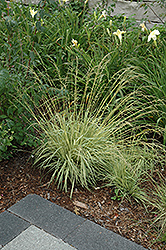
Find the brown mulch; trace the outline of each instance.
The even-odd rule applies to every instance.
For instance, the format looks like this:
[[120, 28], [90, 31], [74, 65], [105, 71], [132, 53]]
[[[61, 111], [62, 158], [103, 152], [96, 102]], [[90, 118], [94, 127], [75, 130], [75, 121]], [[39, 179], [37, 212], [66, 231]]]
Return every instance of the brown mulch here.
[[112, 200], [111, 197], [115, 196], [113, 189], [106, 187], [108, 188], [97, 189], [90, 192], [86, 190], [75, 188], [72, 199], [70, 199], [70, 189], [68, 193], [62, 192], [52, 185], [48, 187], [48, 179], [43, 179], [42, 182], [39, 170], [32, 168], [32, 163], [29, 159], [30, 153], [20, 152], [9, 160], [0, 161], [0, 213], [4, 211], [27, 195], [34, 193], [43, 197], [81, 216], [97, 223], [104, 227], [113, 231], [118, 234], [147, 248], [163, 250], [166, 249], [166, 243], [159, 241], [155, 241], [157, 237], [157, 231], [151, 225], [155, 215], [146, 211], [144, 207], [134, 201], [130, 203], [126, 200]]

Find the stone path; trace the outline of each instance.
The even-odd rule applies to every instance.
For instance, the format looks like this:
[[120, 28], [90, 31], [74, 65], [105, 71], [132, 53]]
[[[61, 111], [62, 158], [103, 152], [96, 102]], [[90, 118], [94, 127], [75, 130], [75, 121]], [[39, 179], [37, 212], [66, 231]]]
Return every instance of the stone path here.
[[119, 235], [73, 213], [35, 194], [27, 195], [27, 196], [4, 212], [0, 214], [0, 249], [5, 250], [77, 250], [145, 250], [145, 248], [135, 243], [124, 238]]

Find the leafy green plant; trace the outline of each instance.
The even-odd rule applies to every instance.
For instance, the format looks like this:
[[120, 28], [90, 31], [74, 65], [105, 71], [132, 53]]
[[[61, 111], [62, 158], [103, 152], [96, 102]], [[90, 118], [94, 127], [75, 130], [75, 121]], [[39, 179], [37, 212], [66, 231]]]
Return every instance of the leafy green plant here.
[[14, 131], [11, 131], [10, 127], [7, 125], [9, 124], [4, 122], [6, 121], [2, 121], [0, 125], [0, 161], [4, 158], [9, 158], [7, 157], [11, 156], [11, 151], [8, 151], [8, 147], [11, 146], [12, 146], [13, 137]]
[[119, 190], [120, 189], [115, 188], [114, 192], [115, 194], [116, 195], [111, 197], [112, 200], [116, 200], [120, 201], [123, 196]]
[[[17, 93], [19, 88], [23, 89], [23, 81], [25, 85], [24, 78], [20, 79], [21, 78], [19, 74], [16, 75], [12, 72], [6, 69], [1, 67], [0, 70], [0, 113], [1, 135], [1, 152], [3, 152], [0, 157], [2, 161], [2, 159], [7, 157], [12, 156], [13, 151], [22, 146], [31, 146], [31, 147], [35, 146], [36, 142], [33, 136], [34, 130], [28, 126], [32, 118], [28, 113], [26, 113], [21, 104], [17, 99]], [[12, 135], [10, 134], [12, 130]], [[26, 88], [28, 89], [28, 85]]]

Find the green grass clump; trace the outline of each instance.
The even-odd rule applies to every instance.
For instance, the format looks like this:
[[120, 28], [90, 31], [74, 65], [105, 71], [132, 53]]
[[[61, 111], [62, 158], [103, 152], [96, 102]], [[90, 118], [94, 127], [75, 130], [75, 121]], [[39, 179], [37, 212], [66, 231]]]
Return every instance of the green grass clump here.
[[[159, 171], [158, 176], [159, 180], [157, 183], [152, 177], [153, 190], [148, 199], [149, 204], [153, 206], [155, 209], [155, 214], [153, 224], [157, 224], [158, 227], [160, 231], [160, 235], [166, 232], [166, 188], [165, 179], [163, 175]], [[162, 170], [164, 170], [163, 168]]]
[[64, 115], [56, 113], [50, 120], [43, 125], [40, 123], [42, 131], [45, 133], [44, 141], [35, 153], [37, 158], [35, 164], [39, 163], [41, 169], [51, 173], [50, 183], [53, 182], [58, 183], [58, 187], [63, 188], [67, 191], [68, 184], [71, 183], [71, 196], [75, 185], [80, 185], [83, 187], [95, 186], [98, 179], [102, 172], [103, 168], [107, 166], [109, 159], [109, 152], [108, 150], [110, 142], [109, 137], [109, 133], [106, 128], [99, 125], [97, 120], [88, 116], [86, 113], [84, 117], [75, 116], [70, 113]]
[[141, 202], [145, 205], [147, 202], [148, 197], [144, 185], [147, 180], [147, 174], [149, 170], [153, 172], [155, 164], [158, 160], [157, 158], [159, 157], [156, 150], [146, 143], [143, 145], [139, 145], [140, 141], [136, 141], [127, 146], [125, 144], [117, 150], [117, 153], [112, 155], [112, 158], [109, 165], [107, 174], [106, 175], [105, 180], [108, 186], [114, 187], [120, 191], [121, 195], [131, 201], [131, 197], [137, 201], [137, 202]]
[[[57, 183], [58, 187], [67, 191], [69, 186], [71, 189], [71, 197], [76, 184], [89, 189], [94, 187], [100, 181], [108, 183], [112, 186], [116, 186], [120, 190], [125, 197], [133, 196], [136, 200], [141, 200], [144, 194], [140, 189], [139, 185], [144, 172], [147, 168], [148, 161], [152, 157], [153, 151], [146, 153], [146, 149], [144, 145], [140, 143], [141, 137], [146, 138], [143, 132], [139, 132], [141, 126], [139, 121], [140, 117], [144, 117], [150, 111], [135, 99], [136, 91], [127, 95], [123, 95], [123, 90], [131, 79], [137, 78], [137, 75], [132, 73], [131, 69], [116, 73], [113, 77], [105, 74], [105, 69], [109, 61], [109, 57], [105, 56], [98, 66], [90, 65], [85, 74], [78, 66], [78, 60], [70, 66], [65, 78], [61, 75], [57, 66], [54, 62], [54, 69], [57, 71], [58, 77], [55, 84], [53, 79], [47, 78], [48, 82], [52, 89], [56, 89], [57, 81], [59, 81], [59, 88], [66, 94], [61, 96], [49, 94], [43, 95], [40, 102], [35, 103], [33, 97], [29, 96], [29, 103], [33, 103], [35, 108], [33, 111], [27, 102], [26, 106], [30, 111], [35, 121], [34, 125], [39, 134], [40, 145], [35, 151], [36, 158], [35, 163], [45, 174], [50, 173], [50, 183]], [[42, 77], [42, 73], [38, 75], [35, 73], [36, 82], [40, 85]]]

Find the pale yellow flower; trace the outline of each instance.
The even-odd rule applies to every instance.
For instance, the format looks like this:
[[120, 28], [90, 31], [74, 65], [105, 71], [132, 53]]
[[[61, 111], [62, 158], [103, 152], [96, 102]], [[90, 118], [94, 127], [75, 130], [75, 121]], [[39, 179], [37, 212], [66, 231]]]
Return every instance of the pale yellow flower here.
[[155, 30], [149, 33], [151, 34], [148, 36], [148, 43], [152, 38], [155, 42], [157, 38], [156, 36], [160, 34], [161, 33], [157, 30]]
[[72, 46], [77, 47], [78, 47], [78, 41], [73, 39], [72, 40], [72, 44], [73, 42]]
[[111, 27], [112, 25], [112, 21], [111, 19], [109, 23], [110, 25]]
[[145, 31], [147, 31], [147, 29], [144, 23], [141, 23], [140, 25], [142, 29], [143, 33]]
[[117, 36], [118, 36], [119, 40], [120, 40], [120, 44], [122, 44], [122, 34], [125, 34], [127, 32], [125, 31], [120, 31], [118, 28], [117, 32], [112, 33]]
[[35, 10], [30, 7], [30, 13], [33, 19], [34, 17], [37, 13], [39, 11], [33, 11]]
[[99, 21], [101, 18], [105, 18], [105, 20], [107, 15], [106, 10], [105, 10], [103, 11], [102, 12], [102, 13], [100, 17], [99, 16]]

